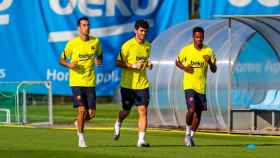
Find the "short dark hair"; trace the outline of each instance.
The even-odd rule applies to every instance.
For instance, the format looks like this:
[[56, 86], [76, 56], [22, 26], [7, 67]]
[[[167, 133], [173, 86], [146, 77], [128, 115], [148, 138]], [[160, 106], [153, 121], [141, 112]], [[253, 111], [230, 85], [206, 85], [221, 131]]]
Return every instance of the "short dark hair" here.
[[80, 26], [80, 22], [83, 20], [89, 21], [89, 18], [85, 16], [80, 18], [77, 20], [77, 26]]
[[137, 20], [135, 23], [135, 27], [136, 31], [139, 27], [146, 29], [149, 29], [149, 24], [146, 20], [140, 19], [141, 20]]
[[195, 32], [200, 32], [204, 34], [204, 29], [202, 27], [198, 26], [197, 26], [193, 28], [193, 36]]

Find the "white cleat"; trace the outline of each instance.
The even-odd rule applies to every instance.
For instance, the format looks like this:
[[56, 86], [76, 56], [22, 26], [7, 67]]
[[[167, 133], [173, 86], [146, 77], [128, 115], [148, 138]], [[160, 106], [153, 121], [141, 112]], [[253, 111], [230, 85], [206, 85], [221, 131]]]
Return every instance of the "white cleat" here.
[[185, 146], [188, 147], [192, 147], [193, 145], [192, 141], [193, 143], [192, 138], [190, 135], [186, 135], [188, 136], [185, 136], [185, 141], [184, 139], [185, 143]]
[[120, 136], [120, 132], [116, 133], [118, 132], [114, 131], [113, 138], [114, 140], [118, 140]]
[[87, 148], [88, 147], [83, 139], [80, 139], [79, 142], [78, 146], [81, 148]]
[[193, 138], [192, 136], [191, 138], [191, 146], [194, 147], [195, 145]]

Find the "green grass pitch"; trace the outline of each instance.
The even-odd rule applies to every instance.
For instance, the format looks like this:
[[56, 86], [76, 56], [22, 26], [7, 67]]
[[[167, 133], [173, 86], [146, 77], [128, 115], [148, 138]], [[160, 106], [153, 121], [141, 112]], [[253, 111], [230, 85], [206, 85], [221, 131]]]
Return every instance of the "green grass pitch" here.
[[[94, 158], [184, 158], [182, 157], [191, 158], [239, 158], [266, 158], [278, 158], [280, 154], [280, 137], [272, 136], [237, 135], [198, 133], [195, 135], [196, 147], [190, 148], [183, 146], [183, 142], [184, 132], [179, 130], [178, 131], [170, 130], [148, 130], [146, 138], [151, 145], [150, 148], [136, 148], [137, 134], [137, 130], [135, 129], [137, 122], [137, 114], [134, 108], [134, 110], [123, 125], [124, 129], [122, 129], [120, 141], [112, 141], [112, 128], [120, 106], [113, 105], [100, 105], [97, 112], [96, 119], [89, 123], [86, 132], [86, 138], [89, 148], [83, 149], [77, 148], [77, 139], [75, 130], [72, 125], [75, 114], [71, 106], [55, 106], [54, 111], [55, 120], [56, 124], [55, 128], [42, 128], [14, 127], [0, 126], [0, 157], [3, 158], [81, 158], [87, 157]], [[246, 144], [256, 144], [256, 148], [252, 149], [246, 148]], [[63, 127], [72, 127], [66, 129]]]

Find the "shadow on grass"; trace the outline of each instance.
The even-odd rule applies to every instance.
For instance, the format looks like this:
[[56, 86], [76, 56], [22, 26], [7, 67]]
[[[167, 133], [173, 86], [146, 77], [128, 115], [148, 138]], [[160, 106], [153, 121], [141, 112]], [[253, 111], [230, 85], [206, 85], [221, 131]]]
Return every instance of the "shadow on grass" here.
[[18, 150], [20, 149], [14, 150], [1, 150], [0, 148], [1, 156], [1, 157], [10, 158], [28, 158], [32, 157], [49, 158], [63, 158], [70, 157], [68, 158], [77, 157], [103, 157], [105, 156], [107, 158], [117, 158], [121, 156], [116, 155], [116, 156], [108, 154], [107, 155], [100, 153], [96, 153], [92, 152], [90, 148], [84, 149], [80, 149], [78, 148], [74, 151], [64, 150], [66, 151], [60, 150], [57, 151], [53, 150], [39, 150], [33, 149], [35, 150]]
[[[114, 148], [139, 148], [135, 145], [97, 145], [93, 147], [100, 148], [105, 148], [103, 147], [107, 148], [105, 147]], [[149, 147], [140, 147], [142, 148], [146, 148], [161, 147], [167, 147], [165, 148], [172, 147], [184, 147], [184, 145], [167, 144], [157, 145], [159, 144], [155, 145], [151, 144], [151, 146]]]
[[[249, 144], [208, 144], [202, 145], [204, 144], [200, 144], [195, 146], [196, 147], [247, 147], [245, 146]], [[134, 148], [137, 146], [135, 145], [97, 145], [93, 147], [97, 148], [95, 147], [100, 148], [108, 147], [111, 148]], [[152, 145], [148, 148], [158, 147], [162, 148], [179, 147], [185, 147], [185, 145], [183, 144], [155, 144], [157, 145], [150, 144]], [[257, 147], [262, 147], [279, 146], [280, 148], [280, 144], [256, 144]]]

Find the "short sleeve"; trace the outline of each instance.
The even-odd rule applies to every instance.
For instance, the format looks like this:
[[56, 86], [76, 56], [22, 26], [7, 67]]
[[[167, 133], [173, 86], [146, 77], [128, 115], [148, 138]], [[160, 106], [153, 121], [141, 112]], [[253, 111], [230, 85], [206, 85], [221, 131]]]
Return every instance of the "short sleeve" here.
[[102, 54], [102, 49], [100, 40], [98, 41], [97, 50], [97, 56], [103, 55]]
[[128, 52], [128, 49], [126, 45], [123, 45], [118, 55], [117, 60], [124, 61], [126, 61], [127, 56]]
[[184, 48], [182, 49], [181, 49], [180, 53], [178, 55], [176, 60], [182, 63], [186, 62], [185, 61], [186, 55], [185, 54], [185, 50], [184, 52], [185, 48]]
[[61, 54], [61, 58], [68, 59], [70, 59], [72, 54], [71, 46], [70, 42], [68, 42], [65, 47], [63, 52]]

